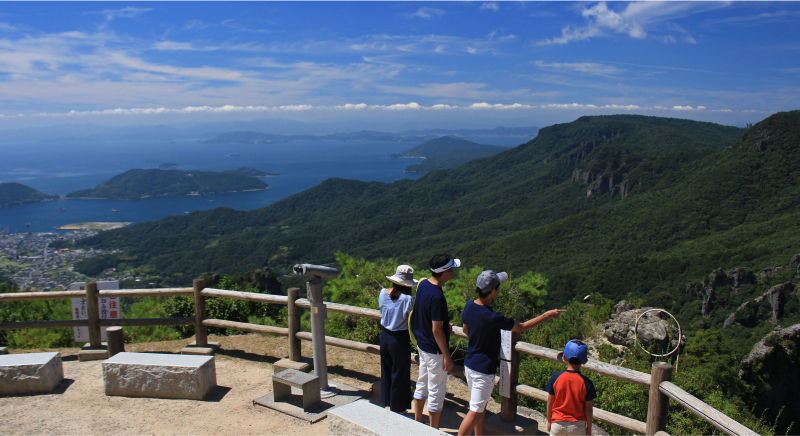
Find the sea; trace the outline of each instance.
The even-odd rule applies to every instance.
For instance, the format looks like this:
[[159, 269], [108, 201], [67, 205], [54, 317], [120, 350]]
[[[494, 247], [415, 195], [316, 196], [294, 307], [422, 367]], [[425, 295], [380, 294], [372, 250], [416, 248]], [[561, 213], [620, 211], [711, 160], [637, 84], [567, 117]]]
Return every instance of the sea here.
[[[195, 140], [107, 141], [60, 140], [39, 142], [34, 144], [2, 144], [0, 154], [0, 182], [15, 182], [25, 184], [46, 194], [62, 196], [78, 190], [92, 188], [116, 175], [134, 168], [157, 168], [164, 163], [176, 163], [181, 170], [222, 171], [245, 167], [282, 175], [261, 179], [270, 185], [268, 190], [196, 196], [167, 196], [151, 197], [136, 201], [114, 200], [65, 199], [32, 204], [0, 208], [0, 231], [21, 232], [67, 232], [56, 229], [67, 224], [85, 222], [127, 222], [138, 223], [220, 207], [247, 210], [261, 208], [310, 188], [329, 178], [340, 178], [366, 181], [393, 182], [404, 178], [417, 179], [424, 175], [403, 172], [407, 166], [418, 163], [418, 159], [391, 159], [390, 155], [415, 147], [420, 143], [357, 141], [304, 141], [276, 144], [208, 144]], [[524, 138], [480, 137], [466, 139], [479, 143], [512, 147], [525, 142]]]

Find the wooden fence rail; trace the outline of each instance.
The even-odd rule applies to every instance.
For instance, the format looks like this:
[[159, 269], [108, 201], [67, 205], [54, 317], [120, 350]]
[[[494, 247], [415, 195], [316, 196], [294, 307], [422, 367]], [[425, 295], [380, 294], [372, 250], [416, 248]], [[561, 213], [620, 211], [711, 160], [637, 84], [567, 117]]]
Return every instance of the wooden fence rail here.
[[[312, 341], [311, 333], [299, 331], [299, 315], [296, 308], [310, 308], [309, 300], [298, 297], [299, 291], [295, 287], [285, 296], [205, 288], [203, 280], [195, 280], [192, 288], [137, 289], [97, 291], [95, 282], [88, 283], [86, 291], [73, 291], [0, 294], [0, 302], [48, 299], [87, 298], [87, 308], [90, 313], [88, 320], [67, 320], [12, 322], [0, 323], [0, 330], [41, 328], [90, 327], [90, 343], [99, 345], [99, 326], [112, 326], [195, 325], [197, 346], [207, 346], [207, 327], [231, 329], [271, 335], [288, 336], [291, 360], [299, 361], [300, 355], [298, 341]], [[594, 408], [594, 419], [634, 433], [651, 435], [662, 434], [666, 424], [666, 398], [670, 398], [727, 434], [752, 436], [757, 434], [670, 382], [671, 366], [657, 362], [654, 366], [652, 375], [594, 360], [590, 360], [581, 369], [650, 388], [650, 399], [647, 423], [600, 409]], [[103, 320], [99, 319], [97, 297], [150, 297], [154, 296], [193, 296], [195, 304], [195, 317]], [[207, 297], [234, 299], [289, 306], [289, 328], [285, 328], [206, 318], [205, 301]], [[516, 342], [512, 351], [538, 358], [561, 363], [558, 358], [559, 351], [523, 342]], [[379, 310], [326, 302], [326, 309], [331, 312], [376, 319], [382, 318]], [[376, 355], [380, 354], [380, 346], [327, 336], [326, 344], [338, 347]], [[522, 384], [516, 384], [515, 393], [543, 402], [547, 402], [547, 392]], [[516, 413], [516, 400], [502, 403], [503, 417]], [[460, 327], [452, 328], [453, 337], [468, 338]], [[452, 374], [464, 378], [463, 367], [456, 367]]]

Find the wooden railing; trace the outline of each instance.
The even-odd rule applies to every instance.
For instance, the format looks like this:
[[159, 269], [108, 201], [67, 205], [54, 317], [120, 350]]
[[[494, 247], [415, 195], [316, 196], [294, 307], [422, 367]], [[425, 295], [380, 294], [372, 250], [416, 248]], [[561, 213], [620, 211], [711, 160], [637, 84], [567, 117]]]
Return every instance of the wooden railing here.
[[[73, 291], [0, 294], [0, 302], [44, 299], [87, 298], [88, 320], [61, 320], [0, 323], [0, 330], [89, 326], [90, 346], [100, 347], [100, 326], [195, 325], [196, 346], [208, 346], [207, 327], [221, 328], [288, 337], [290, 360], [300, 361], [300, 341], [312, 341], [311, 333], [300, 331], [300, 319], [299, 308], [310, 308], [309, 300], [299, 298], [299, 288], [289, 289], [287, 296], [252, 293], [205, 288], [203, 280], [194, 280], [192, 288], [140, 289], [98, 291], [96, 282], [87, 283], [86, 291]], [[590, 359], [581, 369], [650, 388], [647, 421], [643, 422], [594, 407], [594, 419], [636, 434], [652, 435], [666, 430], [668, 397], [728, 435], [758, 435], [756, 433], [671, 383], [672, 366], [662, 362], [654, 363], [650, 374]], [[190, 296], [194, 297], [195, 317], [100, 320], [97, 297], [144, 297], [148, 296]], [[205, 301], [207, 297], [235, 299], [288, 306], [288, 328], [206, 318]], [[542, 390], [516, 382], [521, 354], [559, 363], [559, 351], [516, 340], [512, 353], [512, 381], [516, 386], [512, 398], [502, 399], [501, 412], [503, 420], [513, 421], [517, 411], [517, 394], [546, 403], [548, 394]], [[379, 310], [326, 302], [327, 311], [375, 319], [381, 319]], [[325, 342], [329, 345], [376, 355], [380, 353], [380, 346], [327, 336]], [[453, 336], [467, 338], [460, 327], [453, 327]], [[450, 373], [463, 378], [463, 367], [457, 367]], [[412, 357], [418, 362], [418, 356]]]

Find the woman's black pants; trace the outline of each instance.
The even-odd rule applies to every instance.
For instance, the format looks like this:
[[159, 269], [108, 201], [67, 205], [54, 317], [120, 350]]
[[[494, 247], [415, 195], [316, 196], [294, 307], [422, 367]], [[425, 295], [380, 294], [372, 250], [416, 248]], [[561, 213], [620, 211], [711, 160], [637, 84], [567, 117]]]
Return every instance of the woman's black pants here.
[[411, 404], [410, 376], [411, 356], [411, 345], [408, 330], [392, 331], [382, 328], [380, 343], [381, 369], [381, 395], [384, 406], [389, 406], [391, 411], [404, 414]]

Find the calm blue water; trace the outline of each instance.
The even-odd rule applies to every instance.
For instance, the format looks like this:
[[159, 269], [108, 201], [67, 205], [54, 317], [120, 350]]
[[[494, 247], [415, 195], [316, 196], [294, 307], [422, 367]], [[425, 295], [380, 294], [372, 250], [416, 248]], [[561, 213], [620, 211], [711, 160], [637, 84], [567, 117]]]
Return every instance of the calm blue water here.
[[[368, 181], [392, 182], [404, 178], [416, 179], [422, 175], [402, 172], [409, 165], [417, 163], [418, 159], [391, 159], [390, 154], [404, 151], [420, 144], [359, 141], [302, 142], [268, 145], [214, 145], [193, 141], [138, 141], [95, 143], [68, 141], [22, 145], [0, 144], [0, 182], [19, 182], [50, 195], [62, 195], [82, 189], [92, 188], [113, 176], [134, 168], [155, 168], [166, 162], [178, 163], [181, 170], [223, 171], [244, 166], [271, 173], [282, 173], [281, 177], [264, 178], [270, 189], [261, 191], [200, 196], [180, 196], [152, 197], [137, 201], [105, 200], [63, 200], [19, 206], [0, 208], [0, 231], [7, 229], [13, 232], [46, 232], [67, 224], [81, 222], [143, 222], [224, 206], [239, 210], [249, 210], [263, 207], [314, 186], [326, 179], [335, 177]], [[525, 141], [520, 138], [468, 138], [479, 143], [509, 146], [515, 146]], [[240, 153], [240, 156], [228, 157], [229, 153]]]
[[[405, 167], [418, 161], [414, 159], [390, 159], [390, 154], [401, 152], [419, 144], [357, 141], [347, 142], [301, 142], [271, 145], [213, 145], [190, 141], [178, 142], [132, 142], [108, 144], [73, 143], [18, 146], [3, 145], [0, 167], [0, 182], [19, 182], [51, 195], [63, 195], [81, 189], [92, 188], [113, 176], [133, 168], [157, 168], [161, 163], [174, 162], [181, 166], [177, 169], [219, 171], [245, 166], [272, 173], [282, 173], [281, 177], [264, 178], [270, 189], [261, 191], [199, 196], [180, 196], [152, 197], [137, 201], [105, 200], [62, 200], [0, 209], [0, 230], [44, 232], [69, 223], [96, 221], [139, 222], [155, 220], [168, 216], [225, 206], [240, 210], [249, 210], [266, 206], [318, 184], [325, 179], [334, 177], [372, 181], [390, 182], [405, 178], [420, 178], [418, 174], [403, 173]], [[228, 153], [240, 153], [242, 156], [228, 157]]]

